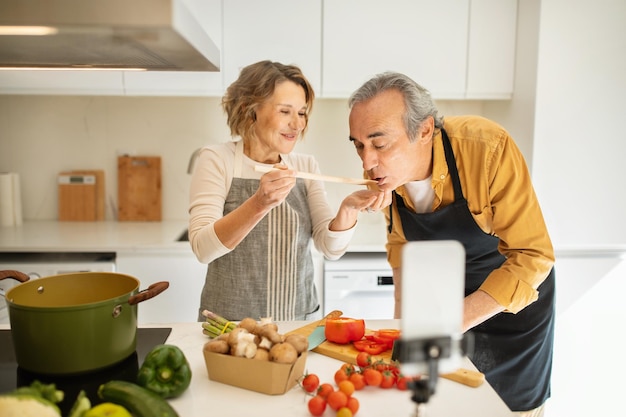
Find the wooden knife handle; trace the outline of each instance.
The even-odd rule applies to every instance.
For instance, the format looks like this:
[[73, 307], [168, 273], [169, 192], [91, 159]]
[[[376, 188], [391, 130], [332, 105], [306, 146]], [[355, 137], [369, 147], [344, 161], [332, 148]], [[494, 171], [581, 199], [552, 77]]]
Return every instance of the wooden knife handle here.
[[331, 318], [337, 318], [342, 316], [343, 314], [343, 312], [338, 310], [334, 310], [329, 313], [323, 318], [318, 322], [318, 326], [325, 325], [326, 319]]
[[485, 378], [484, 374], [478, 371], [461, 368], [451, 373], [440, 374], [440, 377], [460, 383], [475, 388], [480, 386], [484, 382]]

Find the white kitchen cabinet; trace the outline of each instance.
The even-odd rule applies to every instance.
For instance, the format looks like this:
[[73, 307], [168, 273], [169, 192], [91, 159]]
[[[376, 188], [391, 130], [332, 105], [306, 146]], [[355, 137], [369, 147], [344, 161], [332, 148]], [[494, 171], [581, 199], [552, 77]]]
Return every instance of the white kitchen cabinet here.
[[382, 8], [378, 0], [333, 0], [324, 2], [323, 21], [322, 96], [327, 97], [347, 97], [365, 81], [380, 72], [393, 71], [404, 73], [431, 91], [436, 99], [493, 98], [506, 98], [512, 95], [513, 57], [515, 52], [516, 0], [388, 0]]
[[154, 282], [163, 281], [169, 281], [169, 288], [154, 298], [143, 302], [138, 305], [138, 323], [197, 322], [201, 291], [204, 284], [207, 266], [198, 262], [191, 250], [187, 252], [162, 249], [147, 249], [134, 251], [117, 251], [117, 272], [132, 275], [141, 281], [141, 290], [146, 288]]
[[517, 10], [517, 0], [471, 0], [470, 15], [466, 99], [509, 99], [512, 95], [514, 84], [514, 72], [516, 48]]
[[430, 90], [434, 97], [455, 99], [464, 97], [467, 56], [467, 44], [469, 0], [388, 0], [382, 6], [379, 0], [332, 0], [324, 2], [323, 65], [323, 76], [322, 93], [324, 97], [347, 97], [365, 81], [380, 72], [393, 71], [404, 73]]
[[308, 0], [295, 2], [290, 0], [229, 0], [224, 2], [224, 18], [223, 67], [225, 88], [237, 78], [242, 67], [261, 60], [269, 60], [298, 65], [314, 88], [318, 93], [321, 85], [321, 32], [322, 28], [321, 15], [321, 0]]

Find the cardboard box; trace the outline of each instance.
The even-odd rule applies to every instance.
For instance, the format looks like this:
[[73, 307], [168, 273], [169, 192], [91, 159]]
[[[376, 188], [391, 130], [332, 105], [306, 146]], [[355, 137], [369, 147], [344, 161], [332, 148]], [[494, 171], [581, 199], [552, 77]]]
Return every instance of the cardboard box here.
[[274, 395], [283, 394], [295, 386], [304, 373], [306, 361], [307, 352], [302, 353], [294, 364], [282, 364], [233, 356], [225, 354], [203, 351], [207, 371], [210, 380], [266, 394]]

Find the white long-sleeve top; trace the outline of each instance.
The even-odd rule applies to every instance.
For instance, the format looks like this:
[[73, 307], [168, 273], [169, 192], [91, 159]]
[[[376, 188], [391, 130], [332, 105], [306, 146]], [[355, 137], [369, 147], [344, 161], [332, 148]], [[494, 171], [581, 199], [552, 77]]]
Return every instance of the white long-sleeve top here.
[[[190, 185], [189, 226], [189, 240], [193, 251], [200, 262], [207, 264], [231, 251], [228, 247], [224, 246], [215, 233], [214, 225], [224, 214], [224, 204], [230, 188], [234, 174], [235, 153], [236, 141], [204, 147], [197, 158]], [[313, 228], [312, 234], [315, 247], [328, 259], [337, 259], [344, 254], [354, 233], [355, 227], [344, 231], [331, 231], [328, 227], [334, 215], [328, 203], [323, 181], [305, 180], [308, 202]], [[320, 173], [318, 163], [312, 155], [293, 153], [281, 155], [281, 161], [290, 168], [303, 172]], [[264, 174], [254, 170], [254, 165], [271, 166], [273, 164], [262, 164], [243, 155], [241, 178], [258, 179]]]

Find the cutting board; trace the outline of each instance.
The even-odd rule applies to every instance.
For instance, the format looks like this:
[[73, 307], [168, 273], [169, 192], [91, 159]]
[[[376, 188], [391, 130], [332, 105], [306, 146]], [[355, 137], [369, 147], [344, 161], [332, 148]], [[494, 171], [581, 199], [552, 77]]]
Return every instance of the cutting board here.
[[118, 221], [161, 221], [162, 212], [161, 158], [156, 156], [118, 156]]
[[105, 219], [105, 186], [104, 171], [100, 170], [73, 170], [69, 171], [61, 172], [58, 177], [58, 219], [61, 221], [100, 221]]
[[[343, 345], [325, 341], [312, 351], [335, 359], [346, 363], [356, 365], [356, 357], [359, 352], [352, 344], [347, 344]], [[484, 381], [485, 378], [482, 372], [461, 368], [451, 373], [440, 374], [440, 377], [458, 382], [471, 387], [479, 387]], [[319, 324], [323, 324], [324, 319], [320, 322], [314, 322], [288, 332], [287, 334], [294, 333], [301, 334], [308, 336]], [[391, 360], [392, 351], [390, 350], [378, 355], [372, 355], [372, 361], [382, 360], [389, 363]], [[373, 331], [371, 330], [366, 330], [366, 334]]]

